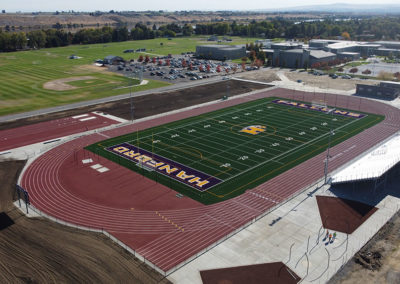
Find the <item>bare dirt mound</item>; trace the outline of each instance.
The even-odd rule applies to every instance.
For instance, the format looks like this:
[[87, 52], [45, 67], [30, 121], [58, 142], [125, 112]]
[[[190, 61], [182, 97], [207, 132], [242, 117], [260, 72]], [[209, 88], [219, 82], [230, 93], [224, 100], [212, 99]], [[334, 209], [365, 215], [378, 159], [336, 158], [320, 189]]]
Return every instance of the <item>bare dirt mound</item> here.
[[91, 233], [60, 225], [42, 218], [28, 219], [11, 203], [16, 179], [25, 162], [19, 161], [0, 162], [0, 275], [0, 283], [170, 283], [167, 279], [143, 263], [101, 234]]
[[52, 90], [61, 91], [77, 89], [79, 87], [76, 87], [65, 83], [76, 81], [84, 80], [88, 80], [95, 79], [94, 77], [90, 76], [79, 76], [81, 77], [76, 77], [64, 78], [50, 81], [43, 84], [43, 88], [45, 89]]
[[[214, 83], [163, 93], [155, 93], [133, 98], [134, 110], [134, 118], [136, 119], [186, 107], [211, 101], [220, 99], [225, 95], [233, 96], [260, 89], [268, 88], [268, 85], [234, 80], [226, 80], [226, 81]], [[131, 119], [131, 103], [130, 99], [121, 99], [123, 100], [114, 101], [100, 104], [47, 114], [11, 121], [0, 123], [0, 130], [8, 129], [55, 119], [87, 113], [93, 111], [100, 111], [120, 117], [129, 120]]]

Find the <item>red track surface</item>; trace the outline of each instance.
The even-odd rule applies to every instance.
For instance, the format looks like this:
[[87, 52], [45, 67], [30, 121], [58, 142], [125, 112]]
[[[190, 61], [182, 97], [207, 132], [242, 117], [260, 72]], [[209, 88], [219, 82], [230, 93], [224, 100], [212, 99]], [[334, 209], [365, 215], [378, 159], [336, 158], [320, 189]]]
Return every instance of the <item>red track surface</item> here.
[[[120, 123], [118, 122], [93, 113], [89, 113], [86, 117], [77, 118], [69, 117], [35, 124], [21, 127], [4, 130], [0, 131], [0, 151], [2, 151], [24, 146], [57, 138], [85, 131], [107, 126], [113, 124]], [[95, 119], [81, 121], [80, 119], [90, 118], [88, 117], [94, 117]]]
[[[326, 98], [330, 105], [386, 115], [386, 119], [379, 124], [368, 129], [331, 149], [332, 158], [330, 164], [330, 170], [337, 168], [396, 132], [400, 129], [400, 110], [385, 104], [353, 97], [295, 92], [282, 89], [277, 89], [242, 98], [234, 99], [216, 104], [127, 126], [80, 138], [62, 145], [42, 155], [31, 164], [23, 174], [21, 185], [28, 190], [32, 205], [50, 215], [68, 222], [94, 228], [103, 228], [166, 272], [264, 212], [287, 199], [323, 176], [323, 167], [325, 152], [251, 190], [235, 198], [213, 205], [205, 206], [188, 198], [179, 199], [175, 196], [176, 192], [107, 160], [81, 149], [87, 145], [105, 139], [104, 135], [111, 137], [203, 113], [263, 97], [276, 96], [309, 101]], [[97, 163], [111, 169], [100, 174], [89, 166]], [[94, 159], [93, 163], [83, 165], [81, 160], [90, 157]], [[344, 156], [342, 151], [350, 150]]]

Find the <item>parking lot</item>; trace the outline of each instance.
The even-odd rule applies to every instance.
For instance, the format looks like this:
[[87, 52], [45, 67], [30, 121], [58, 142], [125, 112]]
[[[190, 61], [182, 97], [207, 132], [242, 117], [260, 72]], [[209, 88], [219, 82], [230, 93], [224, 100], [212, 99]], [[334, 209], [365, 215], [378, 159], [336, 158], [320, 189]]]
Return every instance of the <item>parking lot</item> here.
[[[183, 54], [179, 56], [148, 57], [144, 57], [142, 63], [138, 60], [127, 62], [109, 66], [110, 71], [116, 72], [128, 77], [131, 77], [145, 79], [152, 79], [176, 83], [199, 80], [220, 76], [225, 80], [227, 75], [236, 73], [243, 72], [242, 68], [237, 64], [229, 62], [225, 62], [210, 60], [197, 59], [191, 54]], [[257, 69], [256, 67], [247, 66], [245, 70], [249, 71]]]

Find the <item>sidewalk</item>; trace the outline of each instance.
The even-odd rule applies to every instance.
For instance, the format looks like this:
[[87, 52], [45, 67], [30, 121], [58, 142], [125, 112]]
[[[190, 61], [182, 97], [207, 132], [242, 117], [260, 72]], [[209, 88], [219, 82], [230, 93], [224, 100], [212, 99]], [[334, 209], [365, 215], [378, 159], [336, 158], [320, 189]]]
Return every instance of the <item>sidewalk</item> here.
[[261, 219], [170, 275], [168, 279], [174, 283], [202, 283], [199, 271], [204, 270], [262, 263], [282, 261], [298, 275], [303, 279], [301, 283], [325, 283], [367, 242], [371, 239], [374, 235], [399, 209], [400, 199], [392, 196], [387, 196], [375, 206], [380, 209], [374, 214], [351, 235], [337, 232], [337, 239], [330, 245], [323, 241], [326, 230], [323, 228], [315, 196], [320, 195], [335, 196], [326, 186], [321, 188], [312, 188], [308, 189]]

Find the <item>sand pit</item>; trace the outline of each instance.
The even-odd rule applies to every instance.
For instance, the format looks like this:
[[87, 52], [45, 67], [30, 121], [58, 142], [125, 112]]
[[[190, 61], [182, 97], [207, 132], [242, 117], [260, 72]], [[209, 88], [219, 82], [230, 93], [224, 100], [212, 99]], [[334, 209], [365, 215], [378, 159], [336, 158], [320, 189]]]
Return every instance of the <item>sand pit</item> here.
[[95, 77], [89, 76], [81, 76], [79, 77], [74, 77], [59, 79], [50, 81], [43, 84], [43, 88], [46, 89], [50, 90], [63, 91], [76, 89], [79, 88], [68, 84], [66, 83], [70, 82], [84, 80], [88, 80], [95, 79]]

